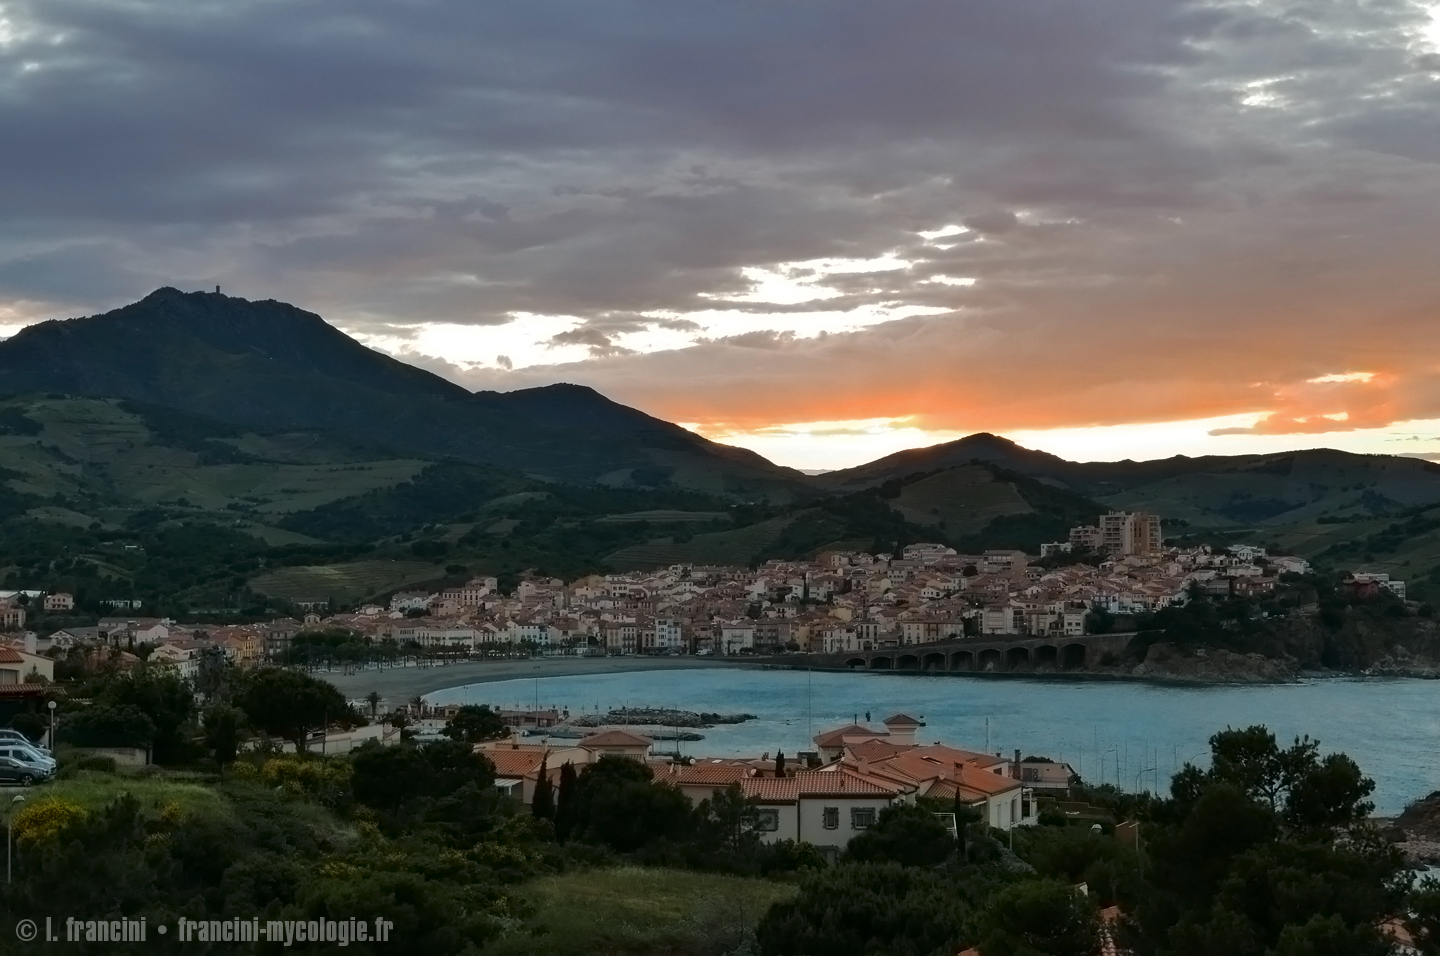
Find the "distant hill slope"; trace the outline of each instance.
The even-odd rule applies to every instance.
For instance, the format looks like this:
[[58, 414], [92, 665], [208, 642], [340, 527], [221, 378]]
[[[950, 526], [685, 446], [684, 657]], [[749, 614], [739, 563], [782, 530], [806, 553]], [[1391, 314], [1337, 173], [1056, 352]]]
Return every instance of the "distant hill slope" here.
[[1027, 449], [1005, 438], [987, 433], [978, 433], [955, 441], [931, 446], [904, 450], [855, 467], [823, 473], [812, 477], [812, 481], [819, 486], [837, 492], [857, 491], [916, 473], [979, 462], [998, 465], [1010, 471], [1028, 475], [1057, 477], [1068, 472], [1073, 463], [1048, 453]]
[[743, 449], [713, 443], [678, 426], [614, 402], [586, 387], [561, 384], [506, 393], [473, 392], [359, 344], [312, 313], [272, 300], [254, 302], [213, 293], [184, 293], [165, 287], [138, 302], [98, 316], [32, 325], [0, 344], [0, 394], [47, 393], [140, 400], [251, 428], [321, 430], [418, 457], [458, 459], [557, 478], [641, 487], [671, 483], [729, 497], [786, 500], [807, 490], [805, 476]]
[[[267, 523], [285, 515], [408, 481], [430, 463], [419, 459], [403, 458], [315, 432], [256, 432], [155, 406], [124, 400], [28, 396], [0, 400], [0, 467], [6, 490], [22, 497], [37, 518], [64, 521], [53, 509], [62, 505], [74, 521], [109, 523], [140, 509], [168, 506], [196, 512], [215, 511]], [[52, 513], [41, 514], [42, 504]]]
[[1415, 506], [1440, 503], [1440, 466], [1422, 459], [1358, 454], [1321, 449], [1263, 455], [1190, 457], [1180, 456], [1149, 461], [1071, 462], [1047, 453], [1029, 450], [996, 435], [978, 434], [950, 443], [898, 453], [867, 464], [814, 477], [814, 483], [836, 492], [855, 491], [909, 475], [978, 461], [1086, 496], [1111, 509], [1149, 509], [1167, 518], [1213, 529], [1282, 526], [1319, 519], [1393, 514]]

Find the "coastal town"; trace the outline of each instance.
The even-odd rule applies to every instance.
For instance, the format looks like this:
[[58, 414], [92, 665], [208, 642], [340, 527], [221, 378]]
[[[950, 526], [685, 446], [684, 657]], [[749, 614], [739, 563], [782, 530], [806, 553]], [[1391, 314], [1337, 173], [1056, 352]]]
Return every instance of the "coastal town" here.
[[1434, 223], [1440, 213], [1440, 0], [1390, 2], [612, 3], [1, 1], [0, 288], [0, 954], [92, 956], [721, 956], [1440, 956], [1440, 400]]
[[[169, 662], [190, 676], [208, 651], [240, 664], [313, 662], [295, 651], [308, 634], [340, 635], [366, 647], [442, 660], [497, 654], [548, 656], [692, 655], [706, 657], [860, 652], [984, 636], [1072, 637], [1089, 633], [1096, 616], [1134, 616], [1182, 604], [1192, 596], [1262, 598], [1272, 593], [1283, 576], [1309, 573], [1308, 561], [1251, 545], [1168, 547], [1162, 543], [1159, 517], [1143, 512], [1112, 512], [1071, 530], [1068, 540], [1044, 544], [1037, 555], [1008, 549], [966, 555], [942, 544], [912, 543], [894, 554], [830, 550], [805, 561], [769, 561], [755, 568], [682, 564], [654, 570], [590, 575], [569, 582], [529, 573], [507, 594], [492, 575], [437, 590], [400, 590], [381, 602], [343, 610], [312, 601], [297, 616], [250, 624], [202, 625], [116, 613], [95, 623], [39, 633], [25, 630], [26, 604], [54, 615], [74, 607], [71, 595], [18, 591], [0, 593], [0, 626], [9, 636], [9, 649], [40, 669], [61, 653], [108, 653], [124, 662], [142, 657]], [[1383, 592], [1404, 600], [1406, 583], [1384, 574], [1355, 571], [1344, 580], [1349, 593], [1362, 598]]]

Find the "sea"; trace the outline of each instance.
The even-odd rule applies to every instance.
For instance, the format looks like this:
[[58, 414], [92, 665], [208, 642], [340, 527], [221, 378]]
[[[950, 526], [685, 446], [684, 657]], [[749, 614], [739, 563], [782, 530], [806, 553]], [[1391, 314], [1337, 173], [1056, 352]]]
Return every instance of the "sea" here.
[[943, 743], [974, 751], [1041, 756], [1069, 763], [1087, 782], [1115, 784], [1127, 791], [1168, 789], [1170, 777], [1187, 762], [1208, 766], [1208, 738], [1219, 730], [1264, 724], [1283, 744], [1303, 735], [1319, 741], [1322, 753], [1347, 752], [1376, 783], [1376, 815], [1393, 817], [1411, 801], [1440, 789], [1440, 681], [1397, 678], [1323, 678], [1282, 685], [1226, 686], [1169, 685], [1122, 681], [969, 677], [742, 668], [705, 668], [526, 679], [464, 685], [426, 694], [428, 702], [568, 710], [573, 715], [625, 706], [755, 715], [744, 723], [699, 729], [703, 741], [660, 742], [655, 749], [695, 756], [773, 756], [813, 750], [813, 735], [856, 720], [876, 726], [894, 713], [904, 713], [925, 722], [916, 740]]

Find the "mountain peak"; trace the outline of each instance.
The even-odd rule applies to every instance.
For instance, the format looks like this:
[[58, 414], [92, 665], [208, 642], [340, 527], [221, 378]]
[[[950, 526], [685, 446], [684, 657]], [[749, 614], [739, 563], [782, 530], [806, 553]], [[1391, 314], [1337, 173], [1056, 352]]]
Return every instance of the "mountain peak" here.
[[138, 400], [248, 428], [319, 430], [428, 459], [452, 458], [552, 476], [585, 480], [662, 467], [706, 486], [749, 489], [763, 485], [798, 486], [800, 476], [752, 453], [715, 444], [684, 429], [614, 401], [587, 386], [567, 382], [507, 393], [475, 392], [363, 345], [311, 312], [272, 299], [253, 301], [216, 292], [186, 292], [165, 285], [133, 303], [96, 316], [36, 324], [0, 344], [0, 393], [63, 393], [82, 397]]

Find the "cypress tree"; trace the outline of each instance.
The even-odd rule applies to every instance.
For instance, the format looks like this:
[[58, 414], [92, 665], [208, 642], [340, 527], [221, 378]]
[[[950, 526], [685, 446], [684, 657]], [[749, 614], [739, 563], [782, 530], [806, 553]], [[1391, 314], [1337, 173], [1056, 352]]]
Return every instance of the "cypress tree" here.
[[576, 795], [577, 775], [573, 764], [568, 761], [561, 768], [554, 817], [556, 837], [561, 842], [565, 842], [572, 833], [576, 824]]
[[542, 763], [539, 769], [539, 775], [532, 799], [532, 813], [536, 818], [549, 819], [554, 816], [554, 811], [552, 789], [548, 776], [548, 771], [546, 765], [546, 759], [542, 757]]

